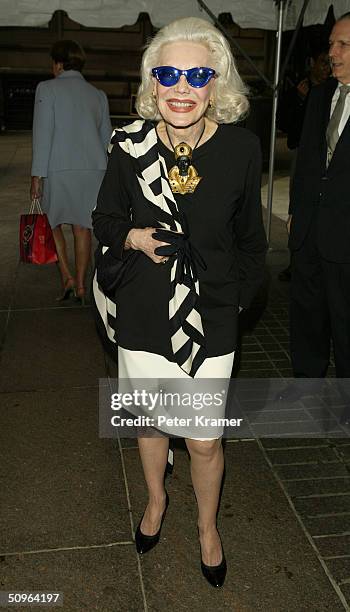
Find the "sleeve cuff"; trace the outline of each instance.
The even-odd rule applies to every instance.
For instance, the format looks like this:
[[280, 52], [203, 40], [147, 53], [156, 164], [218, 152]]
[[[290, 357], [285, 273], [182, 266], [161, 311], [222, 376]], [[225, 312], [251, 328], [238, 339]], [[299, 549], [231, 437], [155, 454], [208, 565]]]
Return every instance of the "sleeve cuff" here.
[[47, 176], [47, 171], [42, 169], [40, 170], [34, 167], [31, 170], [31, 177], [36, 176], [40, 178], [46, 178]]
[[129, 232], [134, 226], [130, 223], [124, 224], [123, 229], [120, 230], [119, 234], [115, 243], [110, 247], [110, 251], [113, 256], [117, 259], [126, 260], [132, 252], [132, 249], [125, 249], [124, 247], [127, 236]]

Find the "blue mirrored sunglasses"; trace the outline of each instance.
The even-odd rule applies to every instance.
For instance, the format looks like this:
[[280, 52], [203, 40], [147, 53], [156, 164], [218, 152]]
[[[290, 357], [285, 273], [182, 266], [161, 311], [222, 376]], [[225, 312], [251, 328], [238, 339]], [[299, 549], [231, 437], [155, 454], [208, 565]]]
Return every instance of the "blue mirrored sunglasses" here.
[[215, 70], [207, 67], [196, 67], [185, 70], [181, 70], [171, 66], [160, 66], [152, 69], [152, 75], [158, 80], [160, 84], [166, 87], [174, 86], [183, 74], [185, 76], [188, 83], [192, 87], [199, 88], [203, 87], [208, 83], [210, 79], [216, 76]]

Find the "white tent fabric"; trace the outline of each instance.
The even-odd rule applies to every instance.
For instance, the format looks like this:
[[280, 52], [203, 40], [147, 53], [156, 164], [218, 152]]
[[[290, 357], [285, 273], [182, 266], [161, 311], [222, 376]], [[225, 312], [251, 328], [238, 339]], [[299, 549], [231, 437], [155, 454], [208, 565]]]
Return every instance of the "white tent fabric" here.
[[[208, 19], [206, 12], [200, 9], [196, 0], [0, 0], [0, 26], [46, 26], [55, 10], [65, 10], [71, 19], [85, 26], [117, 28], [135, 23], [140, 12], [148, 12], [153, 23], [157, 28], [179, 17], [197, 16]], [[207, 6], [216, 16], [224, 12], [230, 12], [235, 22], [243, 28], [258, 28], [276, 30], [276, 6], [273, 0], [206, 0]], [[349, 0], [310, 0], [309, 7], [306, 12], [303, 25], [310, 25], [324, 22], [329, 6], [333, 4], [336, 17], [349, 10]], [[284, 29], [291, 29], [295, 27], [299, 13], [303, 4], [303, 0], [288, 0], [286, 7]]]
[[[311, 0], [305, 14], [303, 22], [304, 27], [317, 24], [323, 24], [326, 18], [330, 6], [333, 5], [334, 13], [336, 19], [350, 10], [350, 5], [349, 0]], [[285, 22], [285, 29], [294, 29], [303, 5], [303, 0], [291, 0], [287, 6]], [[274, 29], [272, 25], [271, 28], [265, 28], [268, 29]]]

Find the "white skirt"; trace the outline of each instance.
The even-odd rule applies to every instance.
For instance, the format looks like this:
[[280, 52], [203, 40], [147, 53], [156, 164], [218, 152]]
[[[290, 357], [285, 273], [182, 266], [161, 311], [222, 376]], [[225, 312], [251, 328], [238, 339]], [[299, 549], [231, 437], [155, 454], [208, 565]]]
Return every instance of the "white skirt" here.
[[161, 355], [142, 351], [135, 351], [118, 347], [118, 392], [133, 394], [143, 392], [144, 401], [127, 407], [126, 410], [135, 416], [148, 417], [148, 425], [168, 435], [200, 440], [212, 440], [222, 436], [224, 427], [219, 421], [225, 417], [225, 410], [234, 357], [234, 352], [224, 355], [206, 358], [198, 370], [194, 379], [182, 370], [176, 362], [171, 362]]

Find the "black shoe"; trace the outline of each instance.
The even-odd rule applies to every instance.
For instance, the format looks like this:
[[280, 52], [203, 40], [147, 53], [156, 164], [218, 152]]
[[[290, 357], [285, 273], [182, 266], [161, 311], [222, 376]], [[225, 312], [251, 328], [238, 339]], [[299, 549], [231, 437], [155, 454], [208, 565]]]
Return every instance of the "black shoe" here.
[[227, 570], [227, 565], [226, 560], [224, 554], [223, 547], [222, 550], [222, 560], [219, 565], [214, 566], [210, 566], [203, 563], [202, 558], [201, 559], [201, 567], [202, 573], [211, 586], [218, 588], [218, 587], [222, 587], [225, 581]]
[[201, 566], [202, 574], [211, 585], [218, 588], [222, 587], [225, 581], [227, 570], [227, 565], [224, 556], [220, 564], [216, 566], [207, 566], [201, 560]]
[[169, 503], [169, 497], [166, 491], [166, 504], [165, 509], [162, 516], [160, 527], [157, 533], [153, 535], [146, 535], [142, 533], [140, 527], [143, 517], [141, 519], [137, 528], [135, 535], [136, 550], [140, 554], [146, 553], [156, 546], [157, 543], [159, 542], [162, 525], [164, 520]]
[[345, 426], [350, 427], [350, 409], [348, 406], [344, 411], [340, 418], [340, 424]]
[[294, 382], [289, 384], [282, 390], [278, 392], [274, 398], [274, 401], [281, 401], [296, 402], [301, 398], [303, 394], [303, 390], [302, 386]]
[[56, 301], [65, 301], [67, 300], [74, 295], [75, 289], [75, 283], [73, 277], [68, 277], [65, 282], [64, 285], [62, 294], [57, 298], [56, 297]]
[[290, 282], [291, 278], [291, 267], [289, 264], [289, 266], [278, 274], [278, 279], [283, 282]]
[[85, 306], [86, 304], [86, 299], [85, 288], [83, 287], [76, 287], [74, 290], [74, 295], [77, 302], [80, 303], [81, 306]]
[[274, 401], [287, 401], [292, 403], [298, 401], [302, 398], [306, 396], [314, 396], [320, 394], [323, 389], [323, 381], [306, 378], [301, 377], [296, 379], [291, 383], [287, 385], [284, 389], [278, 392], [274, 398]]

